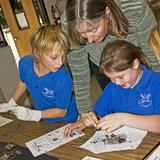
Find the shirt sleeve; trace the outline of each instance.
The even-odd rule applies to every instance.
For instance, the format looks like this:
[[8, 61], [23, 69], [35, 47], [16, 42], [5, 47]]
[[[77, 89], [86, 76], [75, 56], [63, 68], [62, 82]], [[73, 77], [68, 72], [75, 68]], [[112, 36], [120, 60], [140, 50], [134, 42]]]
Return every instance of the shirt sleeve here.
[[20, 59], [18, 64], [19, 70], [19, 77], [20, 79], [24, 84], [25, 80], [25, 73], [24, 60], [22, 59]]
[[93, 110], [95, 112], [101, 117], [103, 117], [109, 114], [113, 113], [113, 105], [112, 107], [114, 100], [113, 102], [112, 98], [113, 100], [112, 91], [111, 87], [112, 89], [112, 85], [110, 82], [105, 88], [102, 93], [100, 97], [99, 97], [97, 101], [94, 105]]
[[153, 53], [149, 47], [149, 43], [148, 41], [150, 33], [154, 26], [157, 24], [156, 21], [155, 17], [151, 9], [147, 3], [146, 0], [136, 0], [128, 1], [128, 3], [126, 3], [126, 0], [121, 0], [121, 8], [129, 22], [129, 27], [130, 33], [127, 37], [126, 40], [127, 40], [133, 43], [137, 46], [141, 47], [141, 48], [148, 58], [151, 63], [153, 70], [158, 71], [160, 71], [160, 64], [154, 53]]
[[[91, 101], [90, 84], [90, 70], [89, 66], [88, 55], [86, 52], [85, 48], [83, 48], [75, 44], [71, 44], [71, 47], [67, 57], [68, 63], [73, 77], [74, 85], [74, 90], [76, 97], [76, 101], [78, 109], [80, 113], [89, 111], [90, 110], [92, 105]], [[65, 12], [64, 12], [61, 18], [62, 23], [62, 27], [63, 31], [67, 34], [67, 25], [66, 21]]]
[[[154, 114], [159, 115], [160, 115], [160, 85], [157, 86], [156, 84], [157, 88], [156, 86], [156, 92], [154, 96], [154, 100], [153, 101], [155, 105], [154, 106]], [[157, 81], [159, 81], [158, 79]], [[158, 90], [158, 88], [159, 88], [159, 89]]]

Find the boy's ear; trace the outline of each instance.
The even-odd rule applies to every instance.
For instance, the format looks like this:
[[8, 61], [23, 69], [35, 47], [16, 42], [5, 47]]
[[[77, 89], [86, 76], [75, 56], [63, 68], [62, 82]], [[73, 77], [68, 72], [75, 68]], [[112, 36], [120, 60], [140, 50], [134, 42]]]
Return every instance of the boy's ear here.
[[138, 69], [140, 64], [140, 61], [136, 58], [133, 62], [132, 68], [133, 67], [134, 69]]
[[33, 55], [36, 62], [39, 62], [39, 55], [37, 51], [37, 50], [34, 49], [33, 51]]
[[105, 13], [105, 15], [108, 19], [111, 15], [111, 14], [110, 10], [108, 6], [106, 6]]

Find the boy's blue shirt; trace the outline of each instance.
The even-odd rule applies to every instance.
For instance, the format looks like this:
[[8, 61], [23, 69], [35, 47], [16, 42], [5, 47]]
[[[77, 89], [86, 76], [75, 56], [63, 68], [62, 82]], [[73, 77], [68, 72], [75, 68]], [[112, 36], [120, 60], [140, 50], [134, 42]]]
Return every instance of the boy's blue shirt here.
[[102, 94], [99, 98], [94, 106], [94, 107], [93, 111], [97, 112], [101, 117], [116, 112], [126, 112], [134, 114], [143, 115], [153, 115], [160, 114], [160, 74], [151, 70], [149, 70], [146, 66], [142, 65], [143, 73], [142, 77], [138, 83], [133, 88], [125, 89], [111, 82], [106, 86]]
[[41, 120], [51, 123], [54, 122], [65, 121], [69, 121], [73, 122], [77, 120], [78, 116], [78, 111], [76, 105], [75, 97], [72, 92], [72, 89], [73, 85], [72, 80], [67, 70], [63, 67], [62, 67], [56, 72], [50, 72], [44, 76], [38, 77], [34, 69], [34, 62], [32, 56], [29, 55], [24, 57], [19, 61], [19, 73], [21, 81], [25, 83], [33, 99], [35, 105], [35, 109], [38, 110], [43, 110], [57, 108], [63, 109], [67, 109], [67, 113], [65, 117], [57, 118], [46, 118]]

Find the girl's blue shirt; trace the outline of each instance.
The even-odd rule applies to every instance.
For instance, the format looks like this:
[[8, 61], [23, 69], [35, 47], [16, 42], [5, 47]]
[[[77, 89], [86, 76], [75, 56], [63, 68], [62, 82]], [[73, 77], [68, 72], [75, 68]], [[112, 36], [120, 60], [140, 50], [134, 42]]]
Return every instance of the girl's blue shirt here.
[[115, 112], [125, 112], [133, 114], [144, 115], [153, 115], [160, 114], [160, 74], [154, 71], [148, 69], [146, 66], [142, 65], [143, 73], [142, 77], [137, 85], [132, 88], [126, 89], [123, 88], [111, 82], [107, 85], [99, 99], [97, 101], [95, 105], [93, 110], [99, 114], [102, 117]]

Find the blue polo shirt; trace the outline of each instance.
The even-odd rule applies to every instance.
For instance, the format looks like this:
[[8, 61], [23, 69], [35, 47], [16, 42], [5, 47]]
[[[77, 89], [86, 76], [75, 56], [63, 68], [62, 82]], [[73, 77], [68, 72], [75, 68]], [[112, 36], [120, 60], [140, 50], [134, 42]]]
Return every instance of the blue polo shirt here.
[[25, 83], [33, 99], [35, 105], [35, 109], [38, 110], [43, 110], [57, 108], [63, 109], [67, 109], [67, 113], [65, 117], [57, 118], [46, 118], [41, 120], [51, 123], [54, 122], [64, 121], [68, 121], [73, 122], [77, 120], [78, 115], [78, 111], [76, 105], [75, 96], [74, 96], [72, 91], [73, 83], [69, 73], [68, 72], [64, 67], [62, 67], [56, 72], [50, 72], [44, 76], [38, 77], [34, 69], [34, 61], [32, 55], [28, 55], [24, 57], [19, 61], [19, 73], [21, 81]]
[[132, 87], [134, 88], [125, 89], [111, 82], [106, 86], [102, 94], [95, 104], [94, 107], [93, 111], [97, 112], [101, 117], [102, 117], [115, 112], [127, 112], [132, 114], [145, 115], [151, 115], [160, 114], [160, 74], [148, 69], [143, 64], [142, 69], [143, 69], [143, 73], [142, 77], [136, 86]]

